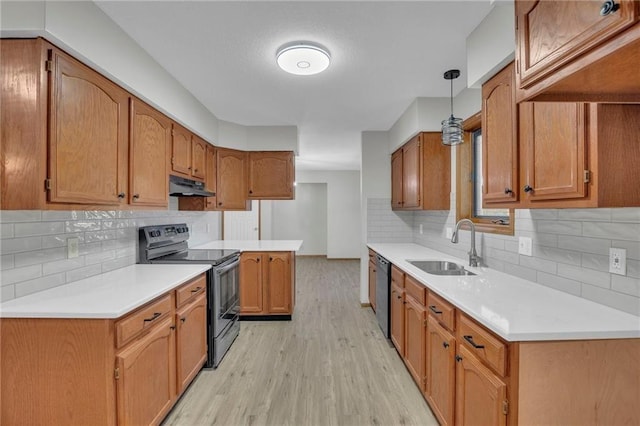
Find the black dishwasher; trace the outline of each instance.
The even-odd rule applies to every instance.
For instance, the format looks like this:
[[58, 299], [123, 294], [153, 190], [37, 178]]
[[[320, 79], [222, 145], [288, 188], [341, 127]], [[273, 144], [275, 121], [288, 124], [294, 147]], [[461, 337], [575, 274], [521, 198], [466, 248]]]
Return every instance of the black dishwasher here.
[[380, 327], [385, 337], [388, 339], [390, 338], [390, 293], [391, 271], [391, 263], [386, 259], [380, 255], [376, 255], [376, 316]]

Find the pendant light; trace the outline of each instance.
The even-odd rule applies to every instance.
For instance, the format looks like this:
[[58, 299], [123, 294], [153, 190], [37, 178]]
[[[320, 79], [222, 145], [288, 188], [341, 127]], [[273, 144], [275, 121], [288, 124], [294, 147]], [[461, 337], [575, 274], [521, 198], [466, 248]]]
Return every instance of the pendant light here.
[[453, 117], [453, 80], [460, 76], [460, 71], [456, 69], [445, 71], [444, 78], [451, 81], [451, 116], [446, 120], [442, 121], [442, 144], [448, 146], [454, 146], [463, 143], [463, 138], [462, 119]]

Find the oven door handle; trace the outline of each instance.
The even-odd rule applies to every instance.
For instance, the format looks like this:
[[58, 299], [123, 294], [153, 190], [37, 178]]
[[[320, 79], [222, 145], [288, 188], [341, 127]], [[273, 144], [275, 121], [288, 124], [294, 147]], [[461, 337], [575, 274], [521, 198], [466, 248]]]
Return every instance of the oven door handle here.
[[234, 268], [238, 266], [240, 262], [239, 260], [238, 260], [226, 266], [219, 268], [215, 269], [215, 272], [219, 275], [221, 275]]

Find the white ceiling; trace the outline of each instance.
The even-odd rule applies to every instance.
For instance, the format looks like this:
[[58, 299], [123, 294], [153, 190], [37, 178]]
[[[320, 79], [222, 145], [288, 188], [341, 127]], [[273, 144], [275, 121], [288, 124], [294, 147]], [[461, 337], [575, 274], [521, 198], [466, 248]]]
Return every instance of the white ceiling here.
[[[454, 0], [405, 2], [391, 1], [340, 2], [324, 1], [253, 2], [235, 1], [97, 1], [97, 5], [218, 118], [243, 125], [296, 125], [299, 132], [299, 156], [296, 163], [298, 169], [355, 170], [360, 169], [360, 150], [361, 130], [388, 130], [416, 97], [448, 97], [450, 88], [442, 73], [448, 69], [459, 68], [463, 74], [454, 84], [455, 94], [466, 86], [466, 62], [465, 39], [491, 9], [491, 0], [455, 1]], [[289, 75], [279, 69], [275, 60], [276, 51], [283, 44], [300, 40], [317, 42], [329, 49], [333, 61], [326, 72], [313, 76]]]

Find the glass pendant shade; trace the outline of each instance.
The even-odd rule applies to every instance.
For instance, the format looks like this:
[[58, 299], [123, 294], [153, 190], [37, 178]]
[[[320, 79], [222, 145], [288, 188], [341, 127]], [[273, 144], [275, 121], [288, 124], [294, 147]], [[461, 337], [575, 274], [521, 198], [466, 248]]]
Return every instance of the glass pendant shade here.
[[464, 137], [462, 125], [462, 119], [453, 117], [453, 80], [460, 76], [460, 70], [449, 70], [444, 73], [444, 78], [451, 82], [451, 116], [446, 120], [442, 121], [442, 144], [448, 146], [457, 145], [463, 143]]

